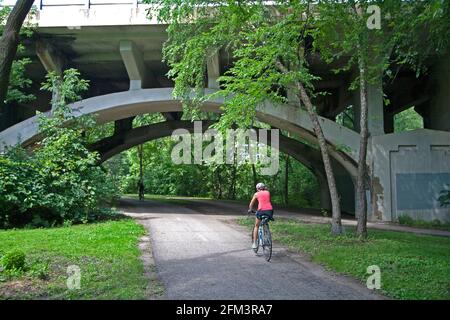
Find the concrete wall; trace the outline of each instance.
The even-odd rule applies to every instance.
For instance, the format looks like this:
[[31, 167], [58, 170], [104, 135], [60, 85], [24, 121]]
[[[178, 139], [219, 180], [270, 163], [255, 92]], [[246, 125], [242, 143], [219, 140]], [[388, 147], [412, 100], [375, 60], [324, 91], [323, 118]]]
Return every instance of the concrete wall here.
[[372, 199], [373, 211], [372, 220], [379, 218], [385, 221], [397, 221], [400, 216], [406, 215], [416, 219], [430, 221], [436, 219], [446, 222], [450, 221], [450, 208], [441, 207], [438, 199], [440, 191], [450, 189], [450, 132], [422, 129], [413, 131], [373, 137], [371, 143], [374, 191]]

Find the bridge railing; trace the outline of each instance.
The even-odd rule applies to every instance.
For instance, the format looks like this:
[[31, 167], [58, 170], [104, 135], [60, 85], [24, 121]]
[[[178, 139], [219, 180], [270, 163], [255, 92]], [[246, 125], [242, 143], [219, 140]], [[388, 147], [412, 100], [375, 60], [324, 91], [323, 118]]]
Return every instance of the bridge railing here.
[[[38, 10], [42, 10], [51, 7], [80, 7], [89, 8], [93, 6], [101, 6], [124, 5], [128, 5], [132, 6], [137, 7], [142, 4], [143, 0], [35, 0], [34, 4]], [[4, 0], [0, 2], [2, 6], [13, 6], [16, 2], [16, 0]]]
[[[100, 26], [123, 25], [141, 25], [158, 24], [157, 19], [150, 20], [147, 16], [147, 9], [151, 7], [140, 0], [36, 0], [34, 4], [37, 11], [33, 17], [32, 22], [37, 24], [38, 27], [61, 27], [78, 28], [84, 26]], [[2, 0], [0, 6], [13, 6], [17, 0]]]
[[122, 5], [128, 5], [138, 7], [142, 1], [136, 0], [75, 0], [71, 1], [61, 0], [40, 0], [36, 2], [37, 7], [41, 10], [45, 9], [45, 8], [58, 6], [60, 7], [77, 6], [81, 6], [85, 8], [89, 8], [92, 6], [103, 5], [101, 6]]

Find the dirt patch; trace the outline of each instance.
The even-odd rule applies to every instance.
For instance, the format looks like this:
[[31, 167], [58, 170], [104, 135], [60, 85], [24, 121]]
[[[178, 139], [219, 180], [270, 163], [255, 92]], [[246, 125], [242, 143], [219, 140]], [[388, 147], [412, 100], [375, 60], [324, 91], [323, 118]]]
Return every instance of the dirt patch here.
[[0, 299], [30, 299], [40, 295], [44, 294], [45, 290], [45, 285], [42, 281], [26, 278], [15, 280], [0, 284]]
[[144, 267], [144, 275], [149, 281], [146, 291], [149, 300], [158, 300], [163, 298], [164, 294], [164, 289], [161, 283], [158, 278], [157, 271], [153, 256], [150, 237], [146, 235], [141, 238], [139, 244], [139, 248], [142, 254], [141, 257]]

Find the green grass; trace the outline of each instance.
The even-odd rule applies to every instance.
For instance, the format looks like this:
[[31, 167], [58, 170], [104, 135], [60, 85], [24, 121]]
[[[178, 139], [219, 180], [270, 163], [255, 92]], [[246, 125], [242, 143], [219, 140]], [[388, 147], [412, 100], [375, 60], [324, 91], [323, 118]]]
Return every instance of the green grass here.
[[408, 216], [400, 216], [398, 220], [399, 224], [411, 227], [434, 229], [450, 231], [450, 223], [443, 223], [438, 220], [431, 221], [417, 220], [414, 219]]
[[[354, 236], [354, 229], [348, 227], [346, 235], [335, 237], [330, 234], [330, 227], [326, 225], [306, 224], [291, 220], [277, 219], [271, 226], [274, 240], [289, 247], [293, 251], [307, 253], [313, 261], [322, 265], [331, 270], [355, 277], [365, 283], [369, 274], [367, 274], [367, 267], [373, 265], [379, 266], [381, 271], [381, 290], [383, 294], [398, 299], [450, 299], [450, 238], [419, 235], [388, 231], [370, 230], [368, 239], [363, 241]], [[253, 219], [238, 219], [238, 223], [249, 227], [253, 225]]]
[[[153, 200], [158, 201], [163, 203], [176, 204], [180, 204], [180, 205], [193, 203], [189, 200], [211, 200], [211, 198], [203, 197], [197, 197], [177, 196], [161, 195], [145, 194], [144, 200]], [[138, 194], [124, 194], [122, 197], [124, 198], [139, 199], [139, 198]]]
[[[43, 280], [38, 277], [31, 276], [29, 272], [19, 273], [15, 276], [7, 275], [5, 271], [0, 272], [0, 299], [145, 299], [148, 281], [144, 276], [144, 269], [140, 257], [141, 253], [138, 248], [139, 239], [144, 233], [144, 228], [129, 218], [123, 220], [84, 225], [79, 225], [63, 228], [0, 231], [0, 254], [5, 253], [13, 249], [19, 249], [26, 253], [26, 264], [32, 267], [41, 264], [48, 265], [47, 279]], [[68, 277], [66, 268], [70, 265], [77, 265], [81, 270], [81, 285], [79, 290], [68, 290], [66, 283]]]

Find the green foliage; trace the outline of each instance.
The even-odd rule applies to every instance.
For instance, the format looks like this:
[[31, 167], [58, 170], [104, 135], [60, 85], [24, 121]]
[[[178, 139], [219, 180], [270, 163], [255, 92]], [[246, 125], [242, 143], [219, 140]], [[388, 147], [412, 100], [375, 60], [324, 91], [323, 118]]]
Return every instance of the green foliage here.
[[[183, 100], [185, 106], [196, 106], [205, 99], [204, 90], [207, 60], [222, 49], [230, 56], [230, 65], [220, 79], [221, 89], [217, 94], [227, 97], [224, 107], [224, 113], [217, 127], [223, 129], [235, 124], [244, 127], [251, 126], [255, 116], [255, 108], [267, 99], [281, 103], [285, 101], [285, 89], [297, 80], [310, 90], [310, 94], [320, 94], [312, 88], [312, 81], [318, 79], [308, 69], [309, 49], [306, 45], [307, 37], [313, 38], [313, 49], [327, 62], [339, 61], [340, 65], [335, 72], [348, 71], [356, 67], [364, 67], [366, 80], [370, 83], [381, 79], [381, 70], [388, 79], [396, 76], [398, 66], [407, 66], [421, 73], [427, 56], [443, 53], [448, 47], [450, 16], [449, 2], [444, 0], [422, 1], [373, 0], [353, 1], [327, 0], [318, 2], [311, 6], [311, 1], [274, 1], [270, 7], [263, 1], [244, 2], [240, 1], [209, 1], [148, 0], [144, 2], [155, 5], [149, 15], [156, 15], [159, 21], [168, 24], [168, 40], [164, 46], [163, 56], [170, 68], [168, 76], [175, 80], [175, 96]], [[366, 24], [372, 13], [366, 10], [371, 5], [377, 5], [381, 10], [381, 28], [369, 30]], [[288, 72], [280, 72], [277, 63], [283, 63]], [[354, 89], [360, 84], [357, 76], [350, 87]]]
[[0, 226], [4, 224], [4, 220], [2, 224], [2, 219], [9, 220], [8, 214], [17, 210], [23, 212], [32, 207], [34, 203], [38, 201], [43, 187], [38, 170], [33, 162], [27, 161], [27, 156], [21, 149], [14, 149], [0, 158], [0, 203], [3, 213], [0, 217]]
[[32, 262], [27, 269], [27, 274], [31, 277], [36, 278], [42, 280], [48, 280], [50, 275], [49, 276], [50, 270], [49, 263], [48, 261], [44, 262], [38, 260]]
[[[370, 83], [380, 79], [380, 71], [388, 79], [396, 76], [399, 67], [406, 67], [411, 68], [419, 74], [424, 71], [426, 61], [430, 55], [442, 54], [448, 48], [450, 31], [450, 6], [448, 2], [443, 0], [421, 1], [373, 0], [353, 1], [325, 0], [318, 3], [314, 10], [317, 12], [317, 17], [312, 24], [314, 39], [314, 47], [327, 62], [337, 61], [345, 57], [347, 61], [343, 67], [339, 67], [336, 71], [346, 71], [356, 67], [366, 66], [366, 81]], [[366, 11], [369, 5], [375, 5], [380, 8], [381, 16], [381, 29], [369, 29], [366, 24], [372, 13]], [[359, 76], [353, 82], [351, 87], [355, 90], [359, 85]]]
[[415, 108], [410, 108], [394, 116], [394, 132], [401, 132], [414, 130], [418, 129], [423, 128], [423, 118], [413, 109]]
[[[175, 80], [174, 96], [183, 99], [185, 105], [193, 106], [210, 97], [204, 95], [205, 74], [208, 59], [220, 50], [225, 50], [233, 60], [227, 72], [219, 79], [221, 90], [216, 94], [227, 98], [223, 107], [224, 112], [217, 126], [220, 130], [233, 126], [248, 127], [254, 123], [256, 107], [268, 100], [280, 103], [285, 103], [285, 88], [296, 80], [300, 81], [307, 89], [312, 89], [312, 81], [318, 79], [309, 72], [307, 62], [299, 51], [304, 46], [303, 42], [309, 31], [304, 21], [297, 19], [306, 9], [306, 2], [296, 2], [276, 1], [277, 13], [276, 19], [273, 10], [262, 1], [246, 2], [222, 1], [194, 1], [182, 2], [174, 0], [148, 0], [144, 2], [156, 5], [158, 20], [169, 24], [168, 29], [169, 38], [164, 47], [164, 58], [170, 68], [168, 75]], [[289, 72], [282, 72], [276, 63], [284, 63]]]
[[337, 123], [345, 127], [353, 130], [354, 128], [355, 130], [354, 117], [354, 113], [353, 106], [349, 106], [336, 117], [336, 123]]
[[41, 116], [39, 122], [42, 139], [33, 152], [27, 152], [17, 147], [10, 150], [0, 157], [0, 205], [3, 209], [0, 215], [0, 228], [5, 228], [28, 225], [38, 227], [47, 227], [62, 223], [67, 220], [77, 223], [84, 223], [101, 218], [106, 212], [100, 207], [117, 196], [117, 190], [111, 182], [105, 170], [97, 164], [98, 155], [87, 150], [87, 139], [84, 132], [95, 125], [91, 117], [81, 117], [75, 118], [67, 104], [80, 98], [80, 93], [87, 89], [88, 85], [86, 81], [79, 79], [79, 72], [73, 69], [65, 70], [63, 79], [58, 80], [54, 74], [48, 75], [47, 82], [42, 87], [47, 90], [53, 90], [52, 84], [57, 85], [60, 91], [59, 100], [55, 102], [51, 117]]
[[405, 215], [401, 215], [403, 216], [399, 216], [398, 220], [399, 224], [408, 226], [412, 227], [427, 228], [441, 229], [448, 230], [450, 231], [450, 223], [442, 223], [440, 220], [426, 221], [418, 219], [413, 219], [412, 217]]
[[[236, 166], [224, 164], [206, 165], [175, 165], [171, 158], [171, 152], [175, 142], [168, 138], [144, 143], [143, 149], [144, 185], [146, 194], [190, 196], [210, 197], [221, 199], [235, 199], [248, 201], [255, 192], [255, 185], [251, 164], [245, 164]], [[319, 187], [315, 177], [309, 170], [300, 163], [291, 159], [289, 163], [289, 204], [294, 206], [309, 207], [319, 207]], [[137, 148], [133, 148], [109, 160], [104, 164], [114, 173], [113, 180], [122, 185], [121, 189], [125, 193], [137, 193], [137, 187], [139, 179], [139, 161]], [[280, 157], [280, 171], [272, 177], [262, 177], [259, 173], [259, 165], [255, 166], [258, 181], [262, 180], [269, 186], [274, 203], [280, 204], [284, 203], [284, 174], [286, 163], [285, 157]]]
[[1, 260], [1, 264], [5, 270], [9, 271], [12, 270], [23, 270], [25, 266], [25, 254], [23, 251], [19, 250], [12, 250], [7, 252], [2, 256]]
[[57, 121], [65, 120], [69, 117], [73, 117], [73, 116], [67, 106], [69, 103], [81, 99], [81, 93], [85, 91], [89, 88], [89, 81], [80, 78], [80, 73], [75, 69], [65, 69], [62, 79], [56, 72], [51, 72], [46, 75], [46, 83], [45, 81], [40, 89], [52, 92], [56, 90], [58, 93], [56, 100], [51, 103], [58, 107], [53, 112], [55, 116], [53, 124], [62, 125]]
[[450, 190], [445, 190], [441, 191], [441, 194], [438, 200], [440, 201], [441, 205], [441, 206], [445, 207], [450, 206]]
[[[11, 68], [10, 81], [5, 101], [8, 103], [16, 102], [21, 103], [25, 103], [31, 101], [35, 99], [34, 94], [26, 93], [26, 89], [30, 87], [32, 83], [31, 79], [26, 78], [25, 74], [26, 70], [26, 66], [31, 63], [31, 59], [27, 58], [22, 58], [24, 59], [14, 60]], [[21, 51], [19, 46], [19, 52]]]

